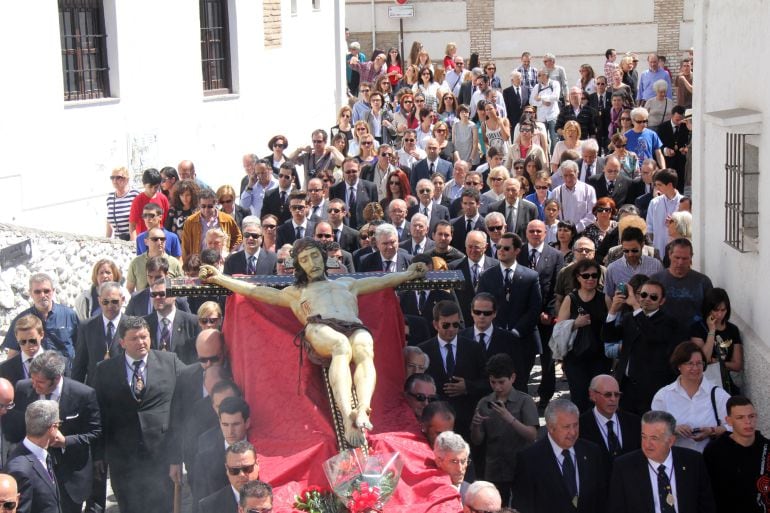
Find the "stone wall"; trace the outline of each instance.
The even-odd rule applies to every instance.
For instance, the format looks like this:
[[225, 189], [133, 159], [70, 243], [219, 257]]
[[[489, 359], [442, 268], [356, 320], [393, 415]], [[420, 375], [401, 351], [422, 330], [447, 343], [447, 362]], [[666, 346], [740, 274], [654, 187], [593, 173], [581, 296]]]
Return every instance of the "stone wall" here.
[[31, 305], [28, 280], [31, 274], [42, 272], [49, 274], [53, 279], [56, 292], [55, 302], [73, 307], [75, 298], [84, 290], [90, 287], [93, 264], [101, 258], [111, 258], [121, 270], [126, 270], [131, 260], [135, 255], [135, 243], [103, 238], [31, 229], [14, 225], [0, 224], [0, 249], [28, 240], [31, 242], [31, 256], [27, 261], [15, 266], [0, 269], [0, 334], [4, 336], [13, 318]]

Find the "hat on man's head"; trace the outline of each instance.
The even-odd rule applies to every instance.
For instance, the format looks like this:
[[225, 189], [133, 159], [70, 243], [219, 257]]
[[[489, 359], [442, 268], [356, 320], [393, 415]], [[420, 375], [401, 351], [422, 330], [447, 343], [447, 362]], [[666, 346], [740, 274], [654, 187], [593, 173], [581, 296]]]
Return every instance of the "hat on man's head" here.
[[692, 119], [693, 110], [691, 109], [686, 109], [685, 111], [684, 118], [685, 120], [690, 119]]

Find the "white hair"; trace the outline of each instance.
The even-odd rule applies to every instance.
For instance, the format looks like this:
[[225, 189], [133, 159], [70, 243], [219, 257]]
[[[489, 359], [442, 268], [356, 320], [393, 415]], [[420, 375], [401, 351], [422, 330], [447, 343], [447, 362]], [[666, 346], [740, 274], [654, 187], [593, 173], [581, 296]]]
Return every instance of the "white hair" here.
[[429, 218], [423, 214], [419, 213], [416, 213], [412, 216], [411, 220], [411, 224], [415, 223], [415, 221], [423, 221], [426, 226], [429, 224]]
[[377, 226], [375, 230], [375, 237], [377, 241], [386, 236], [393, 236], [398, 238], [398, 234], [396, 228], [391, 224], [385, 223]]
[[445, 431], [438, 435], [434, 443], [434, 454], [439, 455], [444, 455], [448, 453], [457, 453], [465, 451], [469, 453], [469, 445], [460, 435], [451, 431]]
[[581, 145], [581, 151], [590, 151], [597, 152], [598, 154], [599, 147], [597, 141], [594, 139], [591, 138], [584, 140]]

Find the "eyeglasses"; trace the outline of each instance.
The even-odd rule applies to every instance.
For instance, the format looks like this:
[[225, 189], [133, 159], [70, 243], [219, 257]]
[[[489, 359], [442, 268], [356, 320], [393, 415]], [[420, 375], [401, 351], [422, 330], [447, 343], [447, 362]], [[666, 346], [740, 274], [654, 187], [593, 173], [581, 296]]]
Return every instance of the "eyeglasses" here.
[[0, 508], [1, 506], [3, 510], [10, 511], [14, 511], [17, 506], [17, 502], [13, 501], [6, 501], [1, 503], [0, 504]]
[[469, 181], [464, 183], [464, 185], [468, 187], [472, 187], [481, 185], [481, 182], [471, 181]]
[[579, 275], [582, 279], [587, 280], [591, 279], [592, 280], [598, 279], [599, 275], [599, 273], [594, 272], [596, 273], [580, 273]]
[[500, 246], [497, 246], [498, 251], [511, 251], [514, 249], [513, 246], [504, 246], [498, 245]]
[[441, 399], [436, 395], [428, 395], [420, 393], [415, 394], [411, 392], [407, 392], [409, 396], [413, 397], [413, 398], [419, 402], [435, 402]]
[[596, 85], [599, 86], [608, 85], [604, 82], [596, 82]]
[[342, 210], [338, 208], [331, 208], [327, 209], [327, 211], [328, 213], [337, 214], [342, 212]]
[[242, 473], [247, 474], [245, 475], [251, 474], [256, 466], [256, 464], [253, 464], [240, 467], [227, 467], [228, 474], [232, 476], [237, 476]]
[[500, 226], [489, 226], [487, 227], [487, 231], [498, 232], [496, 231], [501, 231], [503, 230], [503, 226], [502, 225]]
[[[595, 250], [590, 248], [575, 248], [574, 247], [573, 252], [577, 253], [586, 254], [595, 252]], [[569, 231], [568, 228], [567, 231]]]
[[360, 92], [363, 93], [369, 93], [370, 91], [370, 89], [361, 89]]
[[25, 346], [28, 344], [35, 345], [39, 345], [40, 343], [41, 342], [36, 339], [25, 339], [21, 340], [17, 340], [18, 345], [21, 346]]
[[442, 323], [441, 324], [441, 328], [445, 330], [452, 328], [458, 328], [462, 325], [458, 322], [451, 322], [453, 323], [448, 322], [444, 322]]
[[250, 238], [255, 239], [259, 239], [263, 236], [260, 234], [249, 232], [243, 232], [243, 238], [246, 239]]
[[496, 313], [494, 310], [490, 311], [473, 309], [472, 312], [475, 315], [483, 316], [486, 317], [494, 315]]
[[228, 199], [230, 200], [219, 200], [219, 203], [223, 205], [228, 204], [229, 204], [233, 203], [233, 199]]
[[648, 120], [647, 119], [644, 119], [640, 120], [633, 120], [634, 123], [643, 124], [647, 124], [648, 122]]
[[403, 138], [404, 142], [415, 142], [416, 140], [417, 139], [411, 138]]
[[515, 169], [513, 170], [523, 170], [524, 168], [524, 166], [522, 165], [516, 165], [512, 167]]
[[100, 302], [103, 306], [107, 306], [111, 305], [116, 306], [120, 304], [121, 300], [117, 299], [104, 299], [100, 300]]
[[149, 240], [153, 242], [165, 242], [167, 238], [163, 237], [149, 237]]
[[368, 128], [366, 127], [359, 127], [355, 130], [358, 131], [368, 131]]
[[321, 234], [316, 234], [316, 238], [325, 239], [332, 239], [334, 238], [333, 234], [319, 233]]
[[352, 114], [346, 113], [341, 116], [341, 117], [346, 118], [350, 118]]
[[421, 189], [417, 191], [419, 192], [417, 193], [422, 194], [432, 194], [433, 191], [429, 189]]
[[217, 317], [207, 317], [203, 318], [198, 319], [201, 324], [210, 325], [216, 325], [220, 320], [221, 322], [221, 318]]
[[611, 212], [612, 209], [607, 207], [599, 207], [596, 209], [597, 213], [602, 213]]
[[149, 293], [152, 298], [162, 298], [166, 297], [167, 294], [166, 291], [154, 291]]
[[425, 101], [425, 99], [416, 99], [415, 102], [418, 103], [424, 103]]
[[52, 289], [35, 289], [37, 290], [33, 290], [33, 294], [40, 295], [42, 294], [47, 295], [52, 293]]
[[535, 189], [538, 190], [547, 190], [550, 188], [547, 186], [535, 186]]
[[276, 227], [276, 225], [268, 225], [264, 224], [262, 225], [263, 229], [269, 230], [277, 228]]
[[389, 158], [393, 156], [394, 154], [391, 152], [387, 152], [380, 154], [380, 157], [383, 158]]
[[504, 177], [499, 177], [500, 176], [496, 177], [490, 177], [490, 180], [497, 182], [505, 180], [504, 179]]
[[199, 207], [204, 210], [214, 209], [216, 207], [213, 204], [209, 205], [200, 204]]
[[625, 249], [622, 250], [624, 254], [636, 254], [640, 252], [640, 249], [636, 248], [628, 249], [623, 248]]
[[365, 141], [360, 143], [362, 144], [360, 145], [366, 146], [370, 146], [374, 143], [371, 141]]
[[110, 179], [111, 181], [115, 181], [122, 180], [126, 179], [126, 177], [120, 176], [111, 176]]
[[401, 103], [406, 104], [413, 104], [413, 101], [411, 100], [405, 100]]
[[595, 391], [595, 393], [607, 399], [615, 398], [619, 398], [622, 396], [622, 392], [616, 391], [618, 392], [611, 391], [605, 392], [601, 392]]
[[[214, 356], [207, 357], [199, 356], [198, 359], [199, 363], [203, 364], [210, 363], [215, 363], [219, 361], [220, 360], [220, 356], [216, 355]], [[219, 319], [214, 319], [215, 321]]]
[[277, 143], [279, 144], [274, 144], [274, 148], [280, 148], [282, 149], [286, 147], [286, 145], [285, 144]]
[[365, 233], [362, 233], [358, 235], [361, 240], [367, 240], [369, 239], [369, 235]]
[[141, 215], [143, 219], [148, 219], [155, 218], [157, 214], [153, 213], [145, 213]]
[[290, 208], [291, 210], [300, 211], [305, 209], [307, 207], [304, 205], [291, 205]]
[[644, 299], [648, 298], [652, 301], [657, 301], [660, 297], [656, 294], [651, 294], [646, 292], [642, 292], [639, 294], [642, 299]]

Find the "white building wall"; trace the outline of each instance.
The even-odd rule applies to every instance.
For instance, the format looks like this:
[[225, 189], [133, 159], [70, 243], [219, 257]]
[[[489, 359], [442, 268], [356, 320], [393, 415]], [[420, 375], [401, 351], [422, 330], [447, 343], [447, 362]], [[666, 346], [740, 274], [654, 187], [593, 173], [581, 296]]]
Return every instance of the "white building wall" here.
[[[87, 102], [63, 102], [60, 42], [57, 1], [40, 2], [12, 2], [5, 6], [4, 18], [20, 21], [7, 24], [0, 36], [0, 45], [20, 51], [5, 53], [4, 78], [0, 83], [0, 150], [5, 164], [0, 169], [0, 221], [35, 227], [100, 235], [104, 233], [105, 197], [112, 190], [108, 180], [111, 168], [125, 164], [138, 172], [147, 167], [176, 166], [181, 159], [193, 160], [199, 177], [214, 188], [227, 183], [237, 186], [243, 174], [240, 157], [245, 153], [268, 154], [267, 141], [278, 132], [288, 136], [291, 150], [298, 144], [309, 144], [311, 130], [335, 125], [336, 109], [343, 91], [333, 89], [340, 73], [344, 78], [344, 61], [335, 54], [335, 38], [341, 42], [345, 35], [334, 30], [344, 25], [343, 17], [335, 23], [335, 3], [344, 18], [341, 0], [321, 0], [317, 11], [310, 2], [299, 2], [297, 15], [291, 14], [291, 1], [282, 1], [282, 48], [264, 50], [263, 2], [229, 0], [229, 11], [234, 95], [204, 98], [201, 87], [199, 3], [182, 0], [133, 0], [129, 2], [105, 0], [112, 91], [116, 98]], [[298, 98], [307, 106], [296, 108]]]
[[[715, 286], [725, 287], [730, 294], [734, 322], [742, 328], [746, 357], [747, 392], [757, 405], [763, 421], [761, 426], [766, 433], [770, 428], [770, 396], [767, 392], [770, 374], [770, 299], [767, 294], [770, 272], [770, 227], [764, 220], [770, 204], [767, 200], [770, 183], [770, 156], [766, 150], [770, 144], [768, 133], [770, 126], [770, 97], [759, 93], [770, 78], [770, 70], [756, 64], [770, 47], [770, 38], [765, 29], [770, 21], [770, 6], [759, 0], [743, 0], [739, 2], [720, 2], [712, 0], [698, 0], [694, 2], [695, 83], [696, 87], [693, 186], [696, 245], [695, 264], [711, 277]], [[762, 128], [758, 137], [760, 170], [759, 184], [760, 212], [758, 246], [748, 253], [740, 253], [724, 243], [725, 161], [725, 130], [702, 114], [742, 107], [761, 112]], [[732, 69], [751, 70], [750, 79], [743, 80], [724, 70], [727, 62]]]

